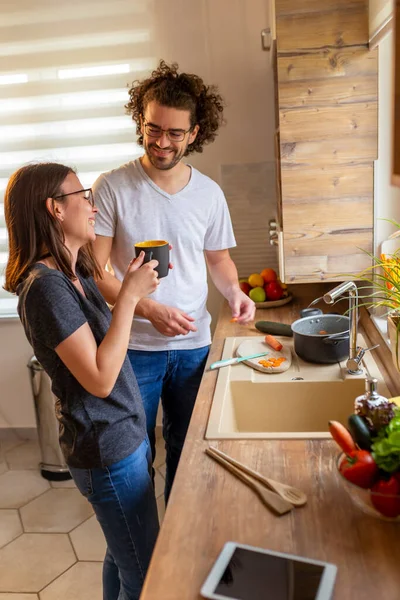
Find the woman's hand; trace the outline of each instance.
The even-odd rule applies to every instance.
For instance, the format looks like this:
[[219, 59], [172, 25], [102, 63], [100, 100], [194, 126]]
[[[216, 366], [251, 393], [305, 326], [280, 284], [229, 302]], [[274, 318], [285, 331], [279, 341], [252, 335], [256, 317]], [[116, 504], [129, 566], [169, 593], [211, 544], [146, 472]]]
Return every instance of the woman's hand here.
[[154, 292], [159, 283], [158, 274], [154, 269], [158, 264], [158, 260], [151, 260], [147, 263], [143, 265], [145, 254], [142, 250], [138, 257], [133, 259], [130, 263], [126, 272], [122, 285], [121, 292], [124, 290], [138, 300]]

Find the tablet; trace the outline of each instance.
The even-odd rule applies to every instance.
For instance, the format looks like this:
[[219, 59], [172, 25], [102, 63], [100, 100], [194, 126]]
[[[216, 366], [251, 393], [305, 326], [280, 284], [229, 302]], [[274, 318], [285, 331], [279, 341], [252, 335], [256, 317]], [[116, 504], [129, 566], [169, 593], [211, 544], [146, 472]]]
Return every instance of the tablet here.
[[337, 569], [335, 565], [298, 556], [276, 552], [250, 546], [227, 542], [223, 548], [201, 590], [201, 595], [205, 598], [213, 600], [330, 600], [332, 596]]

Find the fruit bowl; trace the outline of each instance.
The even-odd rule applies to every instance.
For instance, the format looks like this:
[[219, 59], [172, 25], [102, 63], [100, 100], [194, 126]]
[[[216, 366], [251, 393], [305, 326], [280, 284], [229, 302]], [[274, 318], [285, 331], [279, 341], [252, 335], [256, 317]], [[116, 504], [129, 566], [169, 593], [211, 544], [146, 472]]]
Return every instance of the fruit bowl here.
[[337, 458], [336, 464], [340, 480], [343, 484], [347, 492], [350, 496], [354, 504], [362, 510], [367, 515], [387, 521], [400, 522], [400, 514], [396, 517], [389, 517], [383, 514], [377, 509], [375, 505], [387, 506], [398, 505], [400, 510], [400, 495], [388, 495], [375, 492], [369, 489], [362, 488], [356, 485], [345, 478], [340, 471], [340, 466], [345, 457], [345, 453], [341, 453]]
[[272, 308], [282, 306], [292, 301], [293, 299], [293, 295], [289, 293], [288, 296], [282, 298], [278, 300], [274, 300], [261, 302], [255, 302], [256, 309], [257, 308]]

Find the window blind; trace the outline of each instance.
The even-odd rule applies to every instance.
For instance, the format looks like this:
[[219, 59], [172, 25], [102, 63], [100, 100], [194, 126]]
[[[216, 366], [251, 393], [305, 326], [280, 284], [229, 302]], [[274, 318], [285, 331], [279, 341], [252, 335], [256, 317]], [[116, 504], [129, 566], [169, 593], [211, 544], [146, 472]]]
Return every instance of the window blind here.
[[23, 164], [38, 161], [54, 161], [64, 163], [75, 168], [84, 187], [90, 187], [101, 172], [111, 169], [142, 154], [142, 150], [136, 143], [135, 127], [123, 106], [128, 100], [128, 88], [133, 80], [146, 76], [158, 63], [153, 51], [152, 3], [147, 0], [114, 0], [108, 3], [97, 0], [38, 0], [32, 4], [31, 0], [7, 0], [1, 4], [0, 33], [0, 287], [0, 317], [15, 316], [17, 299], [4, 290], [4, 270], [7, 260], [7, 235], [4, 219], [4, 192], [10, 175]]

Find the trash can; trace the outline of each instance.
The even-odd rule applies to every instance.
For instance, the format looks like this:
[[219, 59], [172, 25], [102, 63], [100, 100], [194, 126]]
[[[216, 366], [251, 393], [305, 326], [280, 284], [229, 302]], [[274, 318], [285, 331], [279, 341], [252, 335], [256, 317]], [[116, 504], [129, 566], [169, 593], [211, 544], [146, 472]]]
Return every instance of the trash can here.
[[41, 475], [48, 480], [58, 481], [71, 479], [71, 476], [62, 453], [59, 442], [59, 425], [56, 415], [56, 409], [55, 405], [58, 400], [51, 391], [51, 383], [50, 379], [37, 359], [34, 355], [29, 361], [27, 365], [30, 371], [32, 391], [33, 392], [38, 435], [42, 461], [40, 464]]

